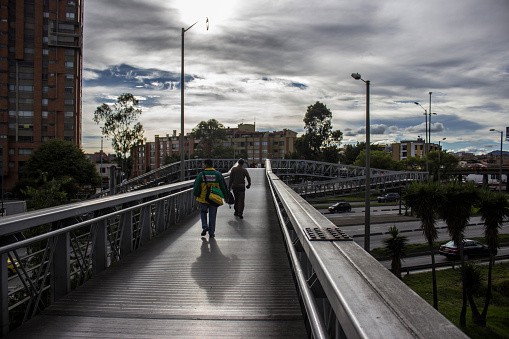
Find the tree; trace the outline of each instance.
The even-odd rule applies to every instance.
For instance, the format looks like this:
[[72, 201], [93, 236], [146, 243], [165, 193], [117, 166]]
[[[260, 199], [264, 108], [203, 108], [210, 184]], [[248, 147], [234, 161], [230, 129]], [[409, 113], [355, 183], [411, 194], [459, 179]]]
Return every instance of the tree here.
[[196, 156], [204, 158], [212, 158], [215, 156], [214, 151], [219, 148], [224, 147], [222, 143], [226, 138], [226, 130], [224, 126], [215, 119], [211, 119], [209, 120], [200, 122], [192, 131], [196, 138], [200, 140], [198, 145], [198, 149], [196, 152]]
[[420, 157], [408, 157], [405, 159], [400, 161], [401, 167], [402, 170], [413, 171], [423, 171], [425, 168], [425, 159], [424, 159]]
[[[456, 182], [450, 182], [445, 188], [445, 198], [439, 212], [443, 220], [446, 222], [449, 234], [454, 242], [459, 248], [461, 265], [462, 268], [464, 267], [464, 232], [472, 213], [473, 206], [478, 201], [478, 191], [474, 183], [460, 184]], [[467, 296], [464, 282], [463, 283], [462, 293], [463, 301], [460, 316], [460, 326], [466, 326], [466, 318]], [[462, 270], [462, 283], [464, 280], [464, 271]]]
[[406, 245], [408, 241], [407, 237], [399, 235], [399, 229], [395, 226], [391, 226], [389, 229], [390, 238], [384, 239], [385, 250], [391, 257], [391, 272], [395, 275], [401, 280], [401, 259], [405, 256], [406, 252]]
[[51, 195], [57, 191], [66, 193], [65, 195], [55, 194], [54, 198], [41, 198], [40, 202], [48, 201], [48, 206], [38, 203], [36, 204], [39, 208], [52, 206], [66, 201], [63, 200], [77, 198], [79, 191], [87, 187], [96, 187], [100, 185], [101, 179], [94, 165], [85, 155], [83, 151], [71, 142], [59, 139], [52, 139], [42, 144], [35, 150], [26, 163], [23, 170], [20, 175], [20, 180], [18, 184], [19, 189], [25, 192], [25, 195], [35, 197], [36, 190], [40, 191], [37, 196]]
[[349, 144], [344, 146], [342, 154], [340, 156], [340, 161], [345, 164], [349, 165], [353, 164], [359, 155], [362, 150], [365, 149], [365, 142], [361, 142], [361, 143], [357, 142], [357, 143], [358, 144], [354, 145]]
[[[296, 140], [295, 147], [301, 158], [312, 160], [317, 160], [337, 162], [339, 154], [339, 146], [343, 137], [342, 131], [338, 130], [333, 131], [331, 122], [332, 118], [332, 112], [323, 104], [317, 101], [314, 105], [308, 106], [307, 111], [303, 120], [305, 124], [305, 134], [300, 137]], [[324, 153], [324, 148], [327, 151]]]
[[490, 250], [490, 257], [488, 269], [488, 277], [485, 301], [482, 313], [482, 319], [486, 324], [488, 307], [491, 301], [492, 293], [492, 272], [495, 261], [495, 257], [499, 246], [499, 231], [502, 226], [502, 224], [509, 215], [509, 202], [505, 194], [484, 190], [481, 194], [479, 204], [479, 212], [484, 223], [484, 232], [486, 243]]
[[478, 310], [477, 306], [475, 302], [474, 297], [482, 288], [482, 284], [483, 276], [480, 270], [479, 266], [472, 263], [468, 263], [462, 267], [463, 283], [467, 298], [469, 302], [472, 313], [472, 319], [474, 324], [486, 327], [486, 321], [482, 317]]
[[438, 236], [438, 232], [436, 228], [436, 221], [437, 213], [444, 200], [444, 194], [439, 185], [428, 182], [414, 182], [407, 190], [405, 195], [406, 205], [412, 209], [412, 210], [421, 221], [421, 228], [426, 239], [431, 253], [432, 271], [433, 295], [433, 305], [435, 309], [438, 309], [438, 298], [436, 274], [435, 263], [434, 243]]
[[430, 172], [433, 176], [433, 180], [443, 179], [447, 179], [449, 175], [448, 174], [457, 168], [459, 161], [457, 157], [451, 154], [444, 151], [431, 151], [428, 155], [428, 167]]
[[104, 123], [101, 129], [103, 135], [112, 141], [112, 147], [116, 154], [120, 167], [124, 173], [128, 173], [126, 162], [128, 155], [133, 147], [144, 141], [144, 131], [142, 125], [138, 122], [139, 116], [143, 113], [139, 106], [139, 102], [131, 93], [124, 93], [117, 98], [117, 102], [110, 106], [104, 103], [95, 110], [93, 121], [97, 124]]
[[[371, 168], [383, 169], [392, 170], [396, 167], [396, 162], [392, 158], [390, 154], [384, 151], [374, 150], [370, 150], [370, 164]], [[359, 154], [357, 158], [354, 163], [355, 166], [365, 167], [366, 153], [363, 149]]]

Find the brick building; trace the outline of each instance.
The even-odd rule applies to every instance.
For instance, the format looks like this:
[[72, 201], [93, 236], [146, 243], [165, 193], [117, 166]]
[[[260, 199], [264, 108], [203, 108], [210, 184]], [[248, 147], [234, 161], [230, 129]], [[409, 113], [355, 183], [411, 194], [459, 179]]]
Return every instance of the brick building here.
[[81, 147], [81, 100], [82, 64], [83, 0], [54, 1], [50, 0], [0, 0], [0, 162], [2, 174], [5, 179], [5, 188], [8, 192], [18, 180], [18, 175], [27, 159], [38, 146], [45, 141], [54, 138], [65, 139]]
[[[247, 155], [246, 160], [252, 165], [263, 164], [267, 158], [284, 158], [285, 154], [294, 152], [294, 145], [297, 133], [287, 129], [280, 131], [269, 132], [265, 131], [255, 131], [255, 124], [239, 124], [237, 128], [226, 128], [226, 139], [221, 146], [233, 148], [233, 158]], [[133, 148], [132, 152], [133, 166], [131, 176], [134, 177], [158, 168], [165, 164], [166, 157], [173, 157], [179, 161], [180, 138], [174, 130], [172, 135], [167, 135], [163, 137], [156, 135], [154, 142], [147, 142]], [[184, 139], [184, 148], [186, 155], [186, 159], [192, 157], [200, 141], [191, 134], [187, 134]]]

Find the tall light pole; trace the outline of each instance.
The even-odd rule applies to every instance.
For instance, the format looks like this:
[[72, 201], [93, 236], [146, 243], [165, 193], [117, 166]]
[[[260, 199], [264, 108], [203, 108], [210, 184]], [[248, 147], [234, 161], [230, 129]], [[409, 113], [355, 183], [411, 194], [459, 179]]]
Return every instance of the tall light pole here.
[[[184, 167], [185, 159], [184, 136], [184, 92], [185, 86], [184, 63], [184, 41], [185, 33], [193, 27], [199, 21], [197, 21], [186, 29], [182, 27], [181, 40], [181, 83], [180, 81], [181, 89], [181, 131], [179, 140], [180, 162], [180, 180], [183, 181], [185, 180], [185, 171]], [[208, 31], [209, 23], [208, 18], [206, 18], [206, 27]]]
[[[429, 132], [428, 141], [428, 148], [431, 144], [431, 114], [432, 116], [431, 99], [432, 93], [430, 90], [429, 95], [429, 112], [428, 110], [429, 116], [429, 123], [428, 134]], [[429, 150], [428, 151], [429, 153]]]
[[370, 250], [370, 80], [363, 80], [359, 73], [352, 73], [351, 75], [355, 80], [359, 80], [363, 81], [366, 85], [366, 126], [365, 130], [366, 138], [366, 148], [365, 153], [366, 157], [365, 164], [365, 227], [364, 246], [364, 249], [369, 252]]
[[100, 191], [102, 194], [103, 188], [103, 137], [101, 137], [101, 141], [100, 158], [100, 168], [101, 186]]
[[439, 147], [438, 152], [438, 181], [440, 184], [440, 178], [441, 162], [441, 158], [440, 160], [441, 154], [441, 141], [446, 140], [445, 136], [443, 139], [438, 142]]
[[428, 167], [428, 148], [427, 144], [428, 140], [428, 116], [427, 111], [419, 102], [415, 102], [413, 103], [419, 106], [424, 110], [425, 120], [425, 133], [424, 152], [426, 164], [426, 172], [430, 173], [429, 172]]
[[502, 190], [502, 175], [503, 161], [502, 157], [503, 147], [503, 131], [498, 130], [494, 129], [490, 129], [490, 131], [499, 132], [500, 134], [500, 151], [499, 176], [499, 190], [500, 194]]

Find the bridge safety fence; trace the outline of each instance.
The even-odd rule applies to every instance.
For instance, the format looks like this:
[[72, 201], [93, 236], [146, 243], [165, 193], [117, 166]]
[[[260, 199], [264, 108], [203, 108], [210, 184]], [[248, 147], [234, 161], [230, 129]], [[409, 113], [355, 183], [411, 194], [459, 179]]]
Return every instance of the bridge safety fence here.
[[290, 261], [294, 270], [297, 286], [312, 338], [348, 338], [466, 338], [466, 335], [408, 287], [328, 219], [317, 210], [273, 172], [271, 161], [267, 160], [266, 165], [267, 177], [272, 191], [280, 225], [282, 229]]
[[3, 334], [33, 317], [54, 301], [133, 252], [159, 234], [172, 227], [191, 215], [197, 213], [197, 204], [192, 191], [193, 180], [186, 182], [164, 185], [126, 193], [4, 217], [0, 219], [0, 252], [1, 316], [0, 323]]

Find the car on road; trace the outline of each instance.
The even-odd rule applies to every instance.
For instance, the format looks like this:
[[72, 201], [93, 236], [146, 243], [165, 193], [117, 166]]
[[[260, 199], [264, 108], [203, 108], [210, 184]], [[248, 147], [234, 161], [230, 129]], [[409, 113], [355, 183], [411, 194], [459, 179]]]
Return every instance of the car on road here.
[[378, 196], [377, 199], [379, 203], [386, 202], [395, 202], [399, 200], [400, 199], [400, 195], [397, 193], [388, 193], [381, 196]]
[[351, 210], [351, 206], [348, 202], [344, 201], [339, 201], [328, 207], [328, 209], [330, 213], [343, 212], [350, 212]]
[[[465, 258], [472, 257], [482, 257], [489, 256], [490, 252], [488, 246], [481, 243], [470, 239], [464, 239], [464, 254]], [[439, 247], [439, 254], [443, 255], [450, 259], [459, 259], [460, 255], [458, 246], [452, 240], [444, 244]]]

